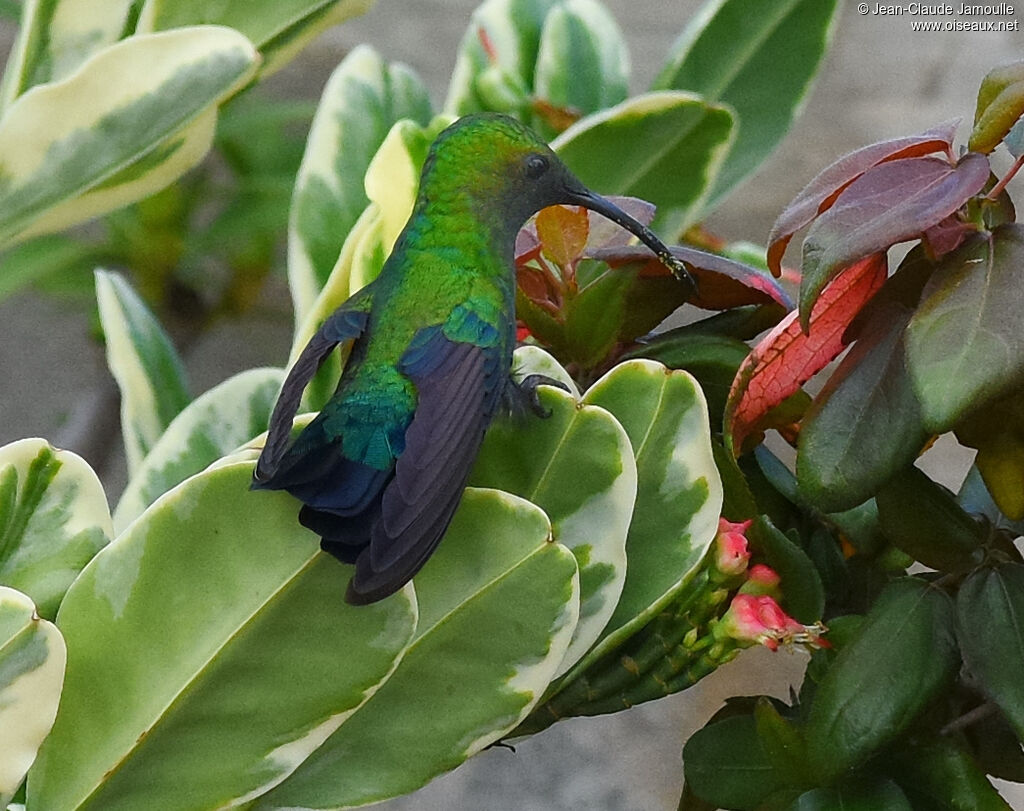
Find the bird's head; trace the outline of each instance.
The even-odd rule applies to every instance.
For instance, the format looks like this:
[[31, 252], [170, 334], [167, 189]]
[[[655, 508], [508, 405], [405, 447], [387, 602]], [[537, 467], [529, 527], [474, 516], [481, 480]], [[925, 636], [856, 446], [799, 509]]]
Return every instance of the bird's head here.
[[679, 279], [693, 286], [693, 281], [683, 265], [649, 229], [605, 198], [588, 189], [555, 154], [539, 136], [516, 119], [500, 114], [474, 114], [459, 119], [442, 132], [432, 145], [425, 164], [420, 185], [420, 203], [442, 203], [459, 198], [504, 227], [506, 236], [512, 239], [526, 220], [541, 209], [556, 204], [579, 205], [601, 214], [632, 233], [645, 243]]

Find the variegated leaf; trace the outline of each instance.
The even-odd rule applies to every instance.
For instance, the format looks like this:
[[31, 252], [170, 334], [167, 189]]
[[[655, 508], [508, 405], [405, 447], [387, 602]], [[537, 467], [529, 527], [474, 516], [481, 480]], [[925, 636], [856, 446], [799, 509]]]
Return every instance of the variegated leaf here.
[[77, 454], [54, 448], [42, 439], [24, 439], [0, 448], [0, 583], [26, 593], [34, 602], [43, 616], [52, 619], [68, 587], [82, 569], [109, 540], [113, 533], [109, 509], [102, 486], [90, 466]]
[[149, 452], [129, 482], [114, 513], [114, 523], [118, 534], [161, 495], [259, 434], [265, 431], [284, 374], [280, 369], [261, 368], [244, 371], [219, 384], [194, 400], [173, 420]]
[[551, 542], [549, 522], [540, 507], [502, 491], [469, 489], [437, 551], [414, 580], [420, 613], [416, 635], [395, 672], [371, 700], [323, 743], [292, 776], [255, 804], [256, 809], [307, 808], [350, 808], [408, 793], [499, 739], [525, 716], [540, 697], [564, 655], [579, 614], [579, 581], [574, 557], [563, 545]]
[[52, 727], [60, 698], [66, 662], [66, 648], [60, 633], [53, 624], [40, 618], [31, 599], [14, 589], [0, 585], [0, 729], [4, 730], [0, 738], [0, 808], [5, 808], [16, 792], [35, 758], [40, 745]]
[[317, 537], [297, 523], [298, 502], [285, 493], [249, 491], [253, 463], [236, 461], [196, 475], [158, 500], [84, 570], [65, 598], [57, 623], [69, 644], [68, 674], [57, 719], [28, 778], [29, 808], [165, 811], [169, 808], [220, 808], [243, 805], [277, 784], [310, 755], [387, 677], [415, 629], [416, 608], [410, 588], [372, 606], [352, 607], [342, 600], [350, 569], [319, 551]]
[[430, 119], [430, 102], [425, 87], [411, 70], [403, 65], [386, 63], [372, 47], [363, 44], [354, 49], [336, 69], [326, 85], [311, 128], [293, 196], [289, 227], [288, 274], [296, 322], [301, 324], [337, 262], [344, 240], [369, 202], [364, 186], [364, 177], [371, 160], [395, 122], [406, 117], [424, 126]]
[[190, 402], [184, 369], [171, 341], [142, 301], [121, 276], [111, 272], [97, 270], [96, 275], [96, 289], [100, 318], [106, 341], [108, 365], [120, 388], [122, 431], [130, 475], [134, 474], [144, 458], [179, 412]]
[[38, 234], [55, 231], [126, 204], [158, 190], [199, 160], [212, 140], [214, 107], [251, 80], [258, 57], [248, 40], [230, 28], [198, 27], [130, 38], [99, 51], [66, 79], [34, 88], [12, 103], [0, 121], [0, 245], [6, 246]]

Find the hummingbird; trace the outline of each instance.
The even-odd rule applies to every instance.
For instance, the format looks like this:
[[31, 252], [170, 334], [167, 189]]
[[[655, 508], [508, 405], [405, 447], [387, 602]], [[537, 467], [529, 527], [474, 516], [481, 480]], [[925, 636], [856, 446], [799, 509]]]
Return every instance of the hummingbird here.
[[[547, 413], [538, 400], [538, 385], [563, 385], [538, 374], [515, 383], [511, 368], [516, 336], [514, 246], [519, 229], [535, 212], [555, 204], [579, 205], [603, 215], [636, 235], [687, 285], [695, 285], [684, 266], [649, 229], [582, 184], [539, 136], [515, 119], [498, 113], [463, 116], [439, 134], [430, 148], [423, 167], [413, 211], [377, 278], [342, 304], [324, 322], [289, 370], [271, 417], [266, 442], [254, 471], [252, 489], [286, 490], [302, 502], [299, 523], [321, 536], [321, 549], [355, 568], [344, 599], [356, 605], [374, 603], [401, 589], [426, 562], [439, 543], [457, 507], [488, 425], [499, 411]], [[289, 445], [293, 419], [305, 388], [330, 352], [350, 343], [349, 356], [334, 394], [318, 414]]]

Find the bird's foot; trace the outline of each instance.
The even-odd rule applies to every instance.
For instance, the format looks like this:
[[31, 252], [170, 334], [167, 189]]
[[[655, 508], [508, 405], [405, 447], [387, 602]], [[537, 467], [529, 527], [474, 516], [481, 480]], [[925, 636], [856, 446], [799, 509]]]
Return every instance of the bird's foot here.
[[511, 393], [511, 411], [515, 414], [523, 414], [528, 409], [541, 418], [549, 418], [552, 412], [541, 404], [538, 389], [542, 385], [551, 386], [569, 392], [569, 388], [561, 381], [542, 374], [530, 374], [518, 383], [513, 382], [510, 387]]

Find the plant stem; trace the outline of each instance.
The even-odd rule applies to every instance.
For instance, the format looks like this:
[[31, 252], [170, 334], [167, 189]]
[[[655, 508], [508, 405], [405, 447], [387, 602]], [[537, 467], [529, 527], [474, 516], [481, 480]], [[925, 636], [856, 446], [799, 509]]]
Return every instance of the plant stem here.
[[940, 735], [946, 736], [970, 726], [992, 715], [997, 709], [996, 705], [992, 702], [987, 702], [978, 706], [948, 723], [940, 731]]
[[998, 182], [987, 195], [987, 199], [995, 200], [1002, 192], [1010, 181], [1024, 165], [1024, 154], [1022, 154], [1015, 162], [1008, 172]]

